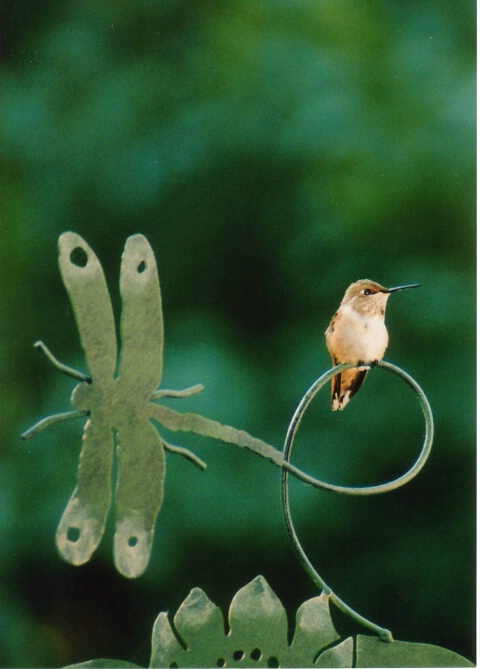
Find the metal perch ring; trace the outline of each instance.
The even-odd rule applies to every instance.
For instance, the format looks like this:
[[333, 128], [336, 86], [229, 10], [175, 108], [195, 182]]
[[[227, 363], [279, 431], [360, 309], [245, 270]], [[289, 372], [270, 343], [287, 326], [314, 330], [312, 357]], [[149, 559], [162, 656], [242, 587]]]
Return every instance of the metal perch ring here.
[[[334, 492], [351, 495], [373, 495], [392, 491], [404, 485], [416, 476], [420, 471], [428, 458], [432, 446], [434, 430], [433, 415], [428, 401], [422, 389], [413, 378], [398, 366], [379, 360], [378, 366], [399, 376], [413, 389], [420, 404], [425, 420], [425, 435], [422, 449], [419, 456], [413, 466], [404, 474], [392, 481], [380, 485], [357, 487], [324, 484], [325, 489]], [[305, 569], [316, 585], [329, 596], [332, 601], [345, 613], [361, 624], [373, 631], [386, 641], [392, 641], [393, 637], [390, 631], [380, 627], [365, 618], [352, 609], [333, 593], [312, 565], [305, 553], [296, 533], [292, 519], [288, 494], [288, 471], [285, 467], [282, 471], [282, 502], [285, 521], [288, 533], [296, 553]], [[308, 389], [298, 406], [290, 423], [287, 433], [283, 451], [284, 461], [289, 463], [294, 440], [301, 421], [308, 407], [321, 388], [337, 374], [356, 365], [351, 363], [344, 363], [333, 368], [324, 374]]]
[[[434, 427], [432, 412], [428, 401], [422, 389], [412, 377], [396, 365], [379, 360], [377, 367], [385, 369], [401, 377], [415, 392], [425, 418], [425, 436], [423, 445], [420, 455], [410, 470], [398, 478], [388, 483], [373, 486], [355, 487], [324, 483], [324, 488], [337, 493], [355, 495], [368, 495], [386, 493], [402, 486], [415, 477], [423, 467], [430, 453], [433, 440]], [[337, 374], [348, 369], [356, 367], [353, 363], [344, 363], [333, 368], [321, 376], [307, 391], [299, 404], [289, 425], [283, 451], [285, 461], [289, 462], [294, 439], [299, 426], [307, 408], [321, 388]]]

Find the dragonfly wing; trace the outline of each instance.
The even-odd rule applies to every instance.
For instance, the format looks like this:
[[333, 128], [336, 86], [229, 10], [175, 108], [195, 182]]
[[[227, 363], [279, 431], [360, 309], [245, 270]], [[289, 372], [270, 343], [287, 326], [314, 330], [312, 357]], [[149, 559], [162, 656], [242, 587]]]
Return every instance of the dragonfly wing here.
[[122, 346], [120, 358], [120, 382], [127, 384], [136, 395], [150, 393], [159, 386], [162, 376], [163, 354], [163, 320], [160, 288], [155, 257], [150, 245], [144, 236], [137, 234], [127, 239], [121, 263], [120, 288], [122, 299], [121, 338]]
[[59, 237], [59, 265], [61, 274], [73, 308], [79, 332], [82, 347], [85, 353], [90, 373], [93, 379], [112, 378], [115, 372], [117, 360], [117, 345], [114, 318], [109, 294], [102, 267], [94, 252], [82, 237], [72, 232], [66, 232]]
[[155, 523], [163, 501], [165, 472], [165, 452], [159, 435], [150, 421], [146, 419], [126, 422], [119, 430], [117, 447], [118, 463], [118, 476], [116, 492], [116, 528], [114, 540], [115, 563], [119, 572], [130, 578], [139, 577], [145, 570], [149, 561], [152, 545]]
[[109, 425], [96, 419], [88, 420], [85, 426], [77, 476], [77, 484], [59, 523], [56, 535], [56, 541], [59, 552], [68, 563], [80, 565], [88, 561], [100, 542], [104, 532], [107, 517], [111, 502], [111, 483], [114, 448], [113, 443], [113, 433]]

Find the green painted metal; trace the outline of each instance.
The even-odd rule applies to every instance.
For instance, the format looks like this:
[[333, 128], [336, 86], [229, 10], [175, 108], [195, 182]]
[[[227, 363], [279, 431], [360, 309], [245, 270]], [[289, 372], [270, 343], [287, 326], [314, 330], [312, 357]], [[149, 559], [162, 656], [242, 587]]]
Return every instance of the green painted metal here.
[[[58, 526], [56, 537], [57, 547], [63, 558], [74, 565], [81, 565], [89, 560], [102, 539], [112, 499], [112, 472], [116, 453], [118, 472], [116, 491], [116, 528], [114, 540], [114, 557], [117, 570], [129, 579], [140, 576], [148, 566], [156, 519], [162, 506], [166, 465], [165, 450], [182, 455], [203, 470], [207, 466], [200, 458], [186, 449], [168, 444], [153, 426], [152, 420], [172, 431], [192, 432], [249, 450], [316, 488], [348, 494], [373, 494], [390, 490], [410, 480], [419, 470], [428, 456], [434, 429], [427, 431], [421, 455], [412, 469], [395, 482], [372, 488], [346, 488], [316, 479], [291, 464], [288, 456], [267, 443], [245, 432], [194, 413], [180, 413], [157, 402], [164, 397], [185, 398], [204, 389], [201, 384], [180, 391], [161, 389], [163, 362], [163, 319], [161, 293], [155, 257], [146, 238], [138, 234], [127, 239], [122, 257], [120, 273], [120, 290], [122, 301], [119, 350], [112, 306], [103, 270], [95, 253], [82, 237], [72, 232], [66, 232], [59, 237], [59, 268], [73, 308], [89, 373], [85, 374], [58, 361], [42, 341], [35, 344], [57, 370], [79, 381], [70, 399], [75, 410], [44, 418], [22, 435], [25, 440], [57, 422], [79, 417], [86, 418], [77, 475], [77, 484]], [[302, 416], [315, 392], [339, 370], [338, 366], [321, 377], [308, 392], [302, 407]], [[411, 377], [403, 373], [420, 398], [425, 396]], [[293, 436], [300, 419], [297, 409], [289, 433]], [[423, 406], [429, 407], [425, 397]]]
[[[154, 253], [143, 235], [128, 237], [121, 262], [120, 287], [123, 308], [120, 326], [121, 346], [119, 351], [113, 311], [102, 267], [91, 247], [78, 235], [68, 231], [59, 238], [59, 267], [72, 304], [89, 373], [80, 372], [58, 361], [42, 341], [35, 344], [57, 370], [79, 381], [71, 397], [74, 410], [45, 418], [21, 435], [26, 439], [57, 422], [79, 417], [86, 418], [76, 486], [59, 523], [55, 540], [60, 553], [68, 562], [78, 565], [88, 561], [102, 539], [112, 499], [112, 480], [115, 455], [118, 467], [115, 501], [116, 527], [114, 541], [114, 561], [119, 572], [133, 579], [144, 572], [149, 562], [156, 519], [162, 505], [166, 464], [165, 451], [184, 456], [203, 470], [206, 466], [200, 458], [184, 448], [167, 443], [153, 425], [153, 421], [173, 431], [192, 432], [252, 451], [282, 469], [283, 500], [287, 529], [307, 571], [322, 592], [297, 610], [294, 638], [289, 642], [287, 616], [284, 607], [261, 575], [234, 595], [226, 623], [220, 610], [200, 588], [193, 589], [171, 621], [166, 613], [159, 614], [153, 629], [151, 667], [219, 667], [226, 666], [285, 667], [474, 666], [465, 659], [440, 647], [394, 641], [389, 632], [358, 616], [329, 589], [308, 560], [297, 538], [289, 510], [287, 478], [288, 472], [318, 489], [350, 495], [371, 495], [390, 491], [408, 482], [420, 471], [429, 455], [433, 438], [433, 420], [429, 403], [420, 387], [407, 373], [390, 363], [380, 362], [379, 366], [402, 377], [417, 395], [425, 418], [425, 439], [420, 455], [409, 471], [393, 481], [378, 486], [348, 487], [320, 481], [289, 463], [294, 437], [309, 403], [324, 384], [348, 364], [337, 366], [320, 377], [305, 394], [290, 424], [283, 452], [245, 432], [193, 413], [180, 413], [157, 402], [164, 397], [185, 398], [204, 389], [200, 384], [180, 391], [160, 389], [163, 364], [163, 318], [160, 288]], [[332, 603], [382, 637], [341, 637], [334, 628], [329, 612]], [[137, 665], [117, 660], [101, 659], [81, 663], [75, 667], [133, 667]]]
[[[341, 638], [334, 626], [330, 615], [329, 596], [324, 594], [304, 602], [297, 611], [293, 639], [289, 641], [287, 616], [283, 605], [262, 576], [258, 576], [235, 594], [229, 609], [227, 624], [221, 611], [200, 588], [194, 588], [178, 609], [172, 621], [165, 612], [159, 614], [153, 628], [150, 668], [245, 667], [424, 667], [474, 667], [472, 663], [454, 652], [433, 645], [396, 641], [388, 644], [376, 637], [361, 636]], [[70, 666], [69, 669], [96, 667], [134, 666], [112, 660], [99, 660]]]
[[[96, 549], [104, 533], [112, 496], [112, 471], [116, 452], [118, 468], [116, 491], [116, 528], [114, 540], [115, 567], [126, 577], [137, 577], [145, 571], [149, 561], [156, 519], [162, 505], [165, 474], [165, 447], [184, 456], [202, 468], [206, 466], [199, 458], [185, 449], [170, 446], [163, 441], [151, 422], [152, 397], [161, 381], [163, 362], [163, 318], [160, 289], [155, 257], [149, 244], [143, 235], [133, 235], [127, 240], [121, 261], [120, 286], [123, 307], [120, 328], [122, 348], [119, 355], [112, 307], [103, 270], [94, 252], [80, 236], [68, 231], [59, 237], [59, 266], [74, 312], [89, 371], [87, 376], [60, 363], [41, 341], [36, 344], [59, 371], [80, 380], [72, 395], [73, 412], [48, 417], [25, 432], [23, 438], [30, 438], [53, 423], [73, 417], [87, 416], [77, 474], [77, 484], [59, 523], [56, 535], [57, 548], [65, 560], [78, 566], [88, 561]], [[203, 389], [197, 386], [185, 391], [172, 391], [173, 396], [186, 396]], [[161, 393], [168, 397], [169, 390]]]

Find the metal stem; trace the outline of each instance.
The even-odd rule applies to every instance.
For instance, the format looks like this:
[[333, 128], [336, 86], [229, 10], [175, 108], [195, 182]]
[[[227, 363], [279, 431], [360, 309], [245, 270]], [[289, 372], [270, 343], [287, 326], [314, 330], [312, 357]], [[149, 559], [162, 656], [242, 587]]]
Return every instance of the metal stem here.
[[[282, 471], [282, 504], [286, 528], [294, 549], [302, 565], [317, 587], [327, 594], [337, 607], [358, 623], [369, 629], [386, 641], [393, 641], [393, 637], [390, 631], [375, 624], [359, 614], [334, 593], [318, 573], [308, 558], [301, 544], [293, 524], [288, 493], [288, 472], [286, 464], [292, 473], [298, 474], [291, 470], [290, 459], [294, 439], [306, 409], [320, 389], [335, 375], [343, 370], [355, 367], [354, 364], [347, 363], [337, 366], [320, 377], [304, 395], [295, 412], [287, 432], [283, 453], [285, 464]], [[410, 470], [395, 480], [387, 483], [375, 486], [355, 487], [335, 486], [327, 483], [328, 490], [350, 495], [366, 495], [382, 493], [391, 491], [403, 485], [416, 476], [425, 463], [431, 450], [434, 429], [431, 408], [423, 391], [413, 378], [400, 368], [390, 363], [379, 361], [378, 366], [400, 376], [414, 391], [421, 406], [425, 421], [425, 435], [423, 447], [419, 457]]]

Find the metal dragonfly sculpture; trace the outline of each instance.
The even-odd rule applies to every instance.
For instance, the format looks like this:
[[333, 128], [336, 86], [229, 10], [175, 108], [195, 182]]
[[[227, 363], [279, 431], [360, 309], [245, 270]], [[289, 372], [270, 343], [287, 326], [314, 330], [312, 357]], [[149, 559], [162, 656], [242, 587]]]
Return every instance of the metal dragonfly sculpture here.
[[[392, 482], [368, 487], [347, 487], [324, 482], [302, 471], [290, 463], [291, 446], [304, 412], [318, 390], [336, 374], [353, 366], [349, 363], [338, 365], [322, 376], [306, 394], [292, 419], [283, 452], [245, 432], [194, 413], [180, 413], [155, 401], [165, 397], [183, 398], [204, 390], [201, 384], [182, 390], [160, 389], [163, 365], [163, 320], [161, 294], [155, 257], [150, 245], [144, 235], [136, 234], [127, 239], [121, 261], [120, 282], [122, 309], [120, 326], [121, 348], [119, 353], [113, 310], [102, 266], [94, 252], [82, 237], [72, 232], [64, 232], [59, 239], [59, 269], [72, 305], [89, 372], [85, 374], [60, 362], [40, 340], [35, 345], [57, 370], [79, 381], [70, 398], [75, 410], [46, 417], [22, 434], [22, 439], [30, 439], [44, 429], [58, 422], [80, 417], [86, 418], [77, 474], [77, 483], [57, 528], [56, 543], [61, 556], [69, 563], [79, 565], [86, 563], [94, 553], [103, 536], [112, 499], [112, 482], [115, 452], [117, 457], [118, 469], [115, 497], [114, 559], [117, 570], [129, 579], [140, 576], [147, 568], [151, 552], [156, 519], [162, 506], [166, 464], [165, 451], [183, 456], [203, 470], [207, 465], [188, 449], [169, 444], [158, 432], [152, 420], [172, 431], [192, 432], [252, 451], [306, 483], [320, 489], [351, 495], [377, 494], [395, 489], [415, 476], [425, 462], [431, 443], [429, 435], [418, 461], [407, 473]], [[400, 374], [422, 400], [423, 393], [412, 378], [391, 364], [383, 362], [378, 365]], [[290, 522], [286, 523], [292, 537]]]
[[61, 556], [69, 563], [79, 565], [86, 563], [95, 551], [103, 536], [112, 499], [112, 481], [115, 451], [118, 464], [116, 491], [116, 525], [114, 539], [114, 557], [116, 568], [126, 577], [135, 578], [144, 572], [149, 562], [156, 519], [163, 504], [166, 450], [186, 457], [202, 470], [207, 465], [188, 449], [166, 443], [150, 420], [155, 420], [171, 430], [189, 431], [249, 449], [281, 466], [283, 455], [271, 446], [247, 433], [195, 414], [182, 414], [154, 402], [163, 397], [183, 398], [204, 390], [201, 384], [182, 390], [158, 389], [162, 378], [163, 358], [163, 319], [161, 295], [155, 256], [146, 238], [138, 233], [128, 238], [122, 256], [120, 274], [120, 290], [122, 301], [120, 332], [122, 345], [119, 355], [113, 310], [102, 266], [94, 252], [82, 237], [72, 232], [64, 232], [59, 239], [59, 269], [72, 305], [89, 372], [85, 374], [60, 362], [40, 340], [34, 344], [55, 368], [80, 382], [74, 389], [70, 400], [75, 410], [46, 417], [21, 434], [26, 441], [53, 424], [74, 418], [86, 417], [75, 488], [57, 528], [56, 543]]
[[155, 258], [149, 243], [141, 234], [128, 238], [121, 261], [120, 288], [123, 306], [120, 330], [123, 344], [116, 374], [118, 354], [114, 316], [105, 278], [100, 262], [88, 244], [77, 234], [68, 231], [59, 238], [59, 266], [75, 315], [90, 374], [86, 375], [59, 362], [41, 341], [35, 344], [58, 370], [80, 381], [72, 393], [73, 411], [45, 418], [22, 435], [24, 439], [31, 438], [41, 430], [59, 421], [82, 416], [88, 416], [85, 426], [76, 487], [64, 512], [56, 533], [56, 542], [61, 555], [69, 562], [78, 565], [88, 561], [102, 539], [111, 502], [111, 487], [115, 440], [118, 463], [118, 477], [116, 489], [116, 528], [114, 542], [115, 563], [119, 571], [130, 578], [140, 575], [148, 565], [156, 518], [162, 505], [165, 474], [165, 449], [188, 458], [202, 469], [207, 465], [188, 450], [168, 444], [159, 434], [149, 419], [153, 417], [153, 400], [163, 396], [184, 397], [203, 390], [201, 384], [182, 391], [157, 390], [162, 377], [163, 355], [163, 321], [160, 289]]

